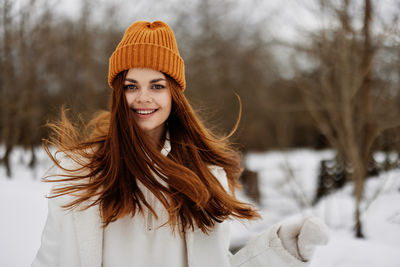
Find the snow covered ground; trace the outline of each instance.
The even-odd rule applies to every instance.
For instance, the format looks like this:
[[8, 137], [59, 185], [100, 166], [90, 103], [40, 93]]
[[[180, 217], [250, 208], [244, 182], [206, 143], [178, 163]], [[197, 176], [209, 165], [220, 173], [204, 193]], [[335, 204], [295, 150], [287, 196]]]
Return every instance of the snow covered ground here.
[[[316, 187], [316, 180], [320, 158], [330, 159], [333, 155], [332, 151], [295, 150], [288, 152], [273, 152], [247, 155], [246, 164], [249, 169], [259, 172], [262, 197], [260, 211], [263, 216], [262, 220], [246, 224], [234, 222], [232, 229], [232, 245], [238, 247], [251, 237], [264, 230], [273, 224], [290, 217], [307, 215], [311, 214], [322, 218], [330, 228], [331, 236], [329, 244], [317, 250], [311, 267], [400, 267], [400, 170], [395, 170], [368, 180], [363, 205], [364, 212], [363, 219], [366, 239], [354, 239], [352, 232], [352, 225], [354, 202], [351, 196], [352, 186], [348, 185], [340, 191], [325, 198], [315, 206], [310, 206]], [[13, 179], [6, 179], [4, 167], [0, 167], [0, 213], [2, 217], [0, 221], [0, 267], [29, 266], [40, 244], [40, 236], [46, 218], [47, 208], [45, 196], [50, 185], [39, 181], [51, 164], [44, 154], [39, 152], [39, 165], [33, 170], [25, 167], [29, 157], [22, 150], [18, 150], [11, 156], [14, 167]]]

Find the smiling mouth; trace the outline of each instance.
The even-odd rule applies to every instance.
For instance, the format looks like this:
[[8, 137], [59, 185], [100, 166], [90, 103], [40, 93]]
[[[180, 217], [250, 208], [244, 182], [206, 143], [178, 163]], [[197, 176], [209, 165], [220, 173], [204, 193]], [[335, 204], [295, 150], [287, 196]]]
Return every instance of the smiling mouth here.
[[133, 109], [135, 113], [142, 115], [148, 115], [153, 113], [157, 111], [159, 109], [147, 110]]

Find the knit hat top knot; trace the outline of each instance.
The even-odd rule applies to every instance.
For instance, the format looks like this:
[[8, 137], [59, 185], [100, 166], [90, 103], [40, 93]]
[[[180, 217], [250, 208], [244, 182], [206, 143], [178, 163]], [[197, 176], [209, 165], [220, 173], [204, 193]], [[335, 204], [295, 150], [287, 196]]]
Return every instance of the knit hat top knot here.
[[109, 59], [109, 65], [108, 82], [111, 88], [114, 79], [119, 72], [133, 68], [150, 68], [167, 74], [173, 78], [178, 83], [183, 91], [186, 87], [184, 67], [184, 62], [180, 55], [174, 34], [171, 28], [165, 23], [161, 21], [155, 21], [151, 23], [146, 21], [137, 21], [127, 28], [122, 39]]

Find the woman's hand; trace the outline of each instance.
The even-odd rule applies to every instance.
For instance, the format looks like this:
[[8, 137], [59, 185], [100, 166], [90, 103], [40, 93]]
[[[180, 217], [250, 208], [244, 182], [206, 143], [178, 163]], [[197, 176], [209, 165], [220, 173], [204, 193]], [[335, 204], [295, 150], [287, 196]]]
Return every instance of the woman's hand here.
[[280, 227], [278, 231], [278, 235], [282, 243], [284, 248], [294, 256], [299, 259], [303, 261], [310, 261], [315, 249], [319, 245], [323, 245], [327, 244], [329, 238], [328, 229], [326, 225], [319, 219], [315, 217], [306, 217], [304, 218], [289, 220], [283, 223]]

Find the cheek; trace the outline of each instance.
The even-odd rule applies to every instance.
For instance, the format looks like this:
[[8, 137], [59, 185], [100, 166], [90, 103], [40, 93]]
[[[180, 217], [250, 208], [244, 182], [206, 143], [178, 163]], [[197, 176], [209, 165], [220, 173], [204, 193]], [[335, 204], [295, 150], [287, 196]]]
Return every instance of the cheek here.
[[125, 93], [125, 97], [126, 101], [128, 104], [129, 105], [131, 105], [134, 99], [134, 97], [132, 93]]
[[169, 95], [167, 99], [165, 101], [165, 106], [169, 112], [170, 114], [172, 106], [172, 102], [171, 95]]
[[172, 105], [172, 103], [171, 94], [166, 92], [166, 93], [159, 97], [159, 104], [166, 110], [170, 110]]

